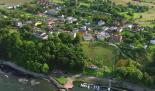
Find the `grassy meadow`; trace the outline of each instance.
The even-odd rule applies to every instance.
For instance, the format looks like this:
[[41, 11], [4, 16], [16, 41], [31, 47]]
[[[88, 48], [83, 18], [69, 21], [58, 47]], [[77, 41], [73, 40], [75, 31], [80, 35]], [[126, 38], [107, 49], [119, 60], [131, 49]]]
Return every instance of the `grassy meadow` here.
[[133, 4], [140, 5], [149, 6], [149, 11], [142, 13], [141, 13], [136, 14], [137, 17], [138, 15], [139, 14], [139, 16], [142, 15], [142, 18], [138, 18], [138, 17], [135, 18], [135, 22], [143, 26], [155, 26], [155, 24], [152, 23], [152, 20], [155, 20], [155, 0], [142, 0], [141, 2], [130, 0], [112, 0], [118, 4], [127, 5], [128, 2], [131, 2]]
[[95, 64], [100, 65], [98, 66], [103, 66], [101, 65], [99, 64], [105, 64], [105, 66], [107, 66], [112, 67], [112, 66], [114, 62], [113, 63], [114, 57], [114, 48], [113, 47], [105, 46], [102, 44], [98, 44], [86, 42], [84, 42], [82, 43], [82, 47], [84, 51], [84, 52], [86, 55], [87, 56], [90, 58], [91, 58], [91, 59], [94, 63]]
[[7, 5], [5, 6], [11, 5], [13, 5], [22, 4], [33, 0], [0, 0], [0, 6], [4, 6]]

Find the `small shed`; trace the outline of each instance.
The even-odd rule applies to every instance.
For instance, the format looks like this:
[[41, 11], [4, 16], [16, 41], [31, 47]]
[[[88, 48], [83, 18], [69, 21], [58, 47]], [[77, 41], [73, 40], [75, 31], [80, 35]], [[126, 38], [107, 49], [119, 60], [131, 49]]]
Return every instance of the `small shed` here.
[[99, 68], [97, 66], [92, 64], [91, 66], [90, 64], [88, 68], [92, 70], [97, 70]]

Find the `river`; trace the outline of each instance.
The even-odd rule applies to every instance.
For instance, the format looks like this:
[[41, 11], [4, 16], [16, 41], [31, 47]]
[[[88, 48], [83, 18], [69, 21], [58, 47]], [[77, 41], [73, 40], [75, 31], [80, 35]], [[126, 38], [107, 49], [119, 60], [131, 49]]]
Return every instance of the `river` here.
[[5, 74], [2, 75], [1, 73], [0, 78], [0, 91], [56, 91], [49, 85], [48, 81], [41, 79], [32, 78], [20, 77], [15, 76], [10, 73], [7, 73], [7, 76], [6, 74], [4, 75]]
[[[31, 75], [26, 74], [28, 75], [26, 75], [21, 72], [14, 69], [9, 66], [4, 65], [0, 65], [0, 91], [56, 91], [52, 85], [47, 80], [38, 78], [35, 78]], [[74, 88], [70, 91], [104, 91], [108, 89], [108, 88], [100, 84], [87, 83], [81, 82], [74, 82]], [[109, 91], [130, 91], [132, 90], [128, 90], [122, 89], [120, 90], [120, 88], [114, 88], [111, 90]], [[85, 88], [83, 88], [79, 87], [81, 86]]]

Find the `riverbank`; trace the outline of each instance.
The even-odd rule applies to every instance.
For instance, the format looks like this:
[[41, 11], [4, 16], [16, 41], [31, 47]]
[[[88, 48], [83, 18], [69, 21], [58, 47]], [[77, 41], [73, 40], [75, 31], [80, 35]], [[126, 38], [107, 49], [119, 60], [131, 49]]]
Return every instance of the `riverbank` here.
[[[154, 89], [148, 88], [144, 86], [141, 86], [136, 84], [123, 81], [117, 80], [118, 79], [115, 79], [111, 80], [111, 83], [112, 87], [116, 88], [125, 89], [128, 91], [155, 91]], [[100, 82], [100, 84], [108, 87], [109, 81], [109, 79], [103, 78], [99, 78], [91, 76], [82, 76], [80, 79], [80, 77], [76, 80], [80, 81], [84, 81], [84, 80], [89, 83], [89, 82], [92, 83], [92, 82], [96, 84], [99, 84]]]
[[[92, 76], [81, 74], [77, 74], [75, 75], [71, 75], [65, 76], [73, 80], [73, 82], [77, 82], [77, 81], [82, 83], [86, 83], [90, 84], [88, 83], [100, 85], [105, 87], [108, 88], [109, 83], [109, 79], [105, 78], [98, 77]], [[123, 90], [130, 91], [155, 91], [155, 89], [153, 89], [143, 86], [128, 82], [115, 79], [111, 80], [111, 85], [113, 89], [118, 89], [116, 88], [120, 89], [124, 89], [122, 90], [118, 90], [119, 91], [123, 91]]]
[[25, 69], [16, 65], [16, 64], [6, 61], [1, 61], [0, 63], [1, 67], [6, 66], [7, 66], [17, 71], [18, 72], [13, 72], [15, 73], [19, 73], [17, 74], [23, 75], [29, 77], [41, 78], [46, 79], [52, 84], [50, 85], [53, 85], [57, 91], [67, 91], [67, 89], [65, 88], [51, 76], [39, 73], [32, 72]]
[[[40, 78], [47, 79], [50, 83], [50, 84], [54, 86], [57, 91], [69, 91], [70, 88], [73, 88], [73, 83], [76, 81], [80, 81], [89, 83], [98, 84], [103, 85], [101, 86], [106, 86], [106, 88], [108, 87], [109, 79], [96, 77], [92, 76], [85, 75], [81, 74], [71, 75], [66, 75], [66, 74], [63, 76], [67, 77], [67, 80], [66, 84], [63, 85], [61, 84], [51, 76], [43, 74], [32, 72], [22, 68], [23, 67], [20, 67], [13, 63], [4, 61], [2, 62], [1, 60], [0, 65], [1, 65], [0, 67], [6, 65], [4, 66], [12, 67], [10, 68], [15, 69], [15, 73], [14, 71], [13, 73], [23, 76], [23, 75], [27, 77], [31, 77]], [[154, 89], [152, 89], [145, 87], [139, 86], [135, 84], [130, 83], [121, 81], [115, 79], [110, 82], [112, 82], [112, 86], [116, 88], [129, 89], [126, 91], [155, 91]], [[0, 71], [0, 74], [4, 74], [4, 73]], [[66, 89], [67, 88], [69, 89]]]
[[3, 70], [0, 70], [4, 73], [1, 74], [0, 72], [0, 91], [56, 91], [53, 86], [50, 85], [49, 81], [48, 81], [44, 79], [31, 77], [27, 78], [26, 76], [16, 75], [13, 73], [12, 74], [13, 69], [12, 71], [11, 69], [7, 72]]

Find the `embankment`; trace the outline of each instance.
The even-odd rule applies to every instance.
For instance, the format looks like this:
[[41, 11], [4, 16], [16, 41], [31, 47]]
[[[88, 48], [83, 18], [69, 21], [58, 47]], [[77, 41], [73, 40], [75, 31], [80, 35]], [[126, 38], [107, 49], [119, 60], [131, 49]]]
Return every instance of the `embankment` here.
[[25, 75], [29, 75], [37, 78], [41, 78], [48, 79], [52, 85], [57, 89], [55, 90], [62, 91], [67, 91], [67, 89], [66, 89], [58, 82], [51, 76], [46, 75], [44, 74], [33, 72], [32, 72], [21, 67], [11, 62], [7, 61], [2, 61], [1, 59], [0, 64], [1, 66], [5, 65], [10, 67], [15, 70], [21, 72]]

